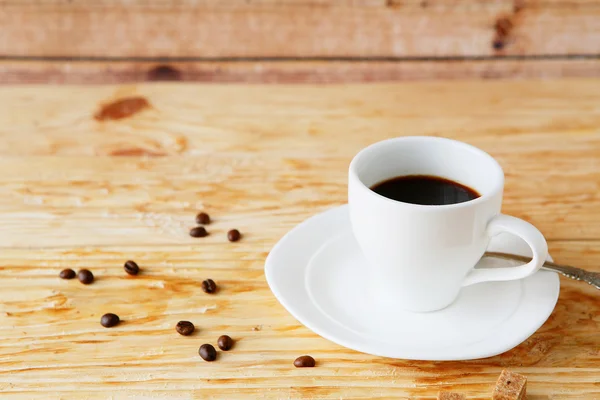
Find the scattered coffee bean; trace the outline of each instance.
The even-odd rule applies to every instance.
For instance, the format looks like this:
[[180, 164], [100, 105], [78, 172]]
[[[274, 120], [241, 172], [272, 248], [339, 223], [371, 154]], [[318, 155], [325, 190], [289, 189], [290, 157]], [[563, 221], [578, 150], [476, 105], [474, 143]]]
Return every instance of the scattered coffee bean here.
[[216, 291], [217, 287], [215, 283], [212, 279], [207, 279], [202, 282], [202, 290], [207, 293], [213, 293]]
[[305, 356], [301, 356], [297, 358], [294, 362], [294, 366], [298, 368], [313, 367], [315, 366], [315, 361], [313, 357], [306, 355]]
[[140, 269], [137, 263], [133, 261], [130, 260], [125, 262], [124, 267], [125, 272], [130, 275], [136, 275], [139, 273]]
[[241, 237], [241, 236], [240, 232], [236, 229], [232, 229], [234, 230], [230, 230], [227, 234], [228, 239], [230, 242], [234, 242], [238, 241]]
[[73, 279], [76, 275], [75, 271], [71, 269], [65, 269], [60, 272], [59, 277], [63, 279]]
[[195, 328], [193, 323], [189, 321], [179, 321], [176, 326], [176, 331], [180, 334], [184, 336], [188, 336], [192, 334], [194, 332]]
[[198, 227], [192, 228], [189, 233], [191, 237], [197, 238], [204, 237], [208, 235], [208, 233], [204, 227], [200, 226]]
[[120, 319], [116, 314], [110, 313], [106, 313], [108, 314], [104, 314], [101, 318], [101, 325], [107, 328], [113, 327], [119, 324], [120, 320]]
[[231, 349], [233, 345], [233, 339], [229, 336], [227, 335], [223, 335], [218, 338], [217, 344], [218, 342], [218, 347], [222, 350], [227, 351]]
[[213, 361], [217, 358], [217, 353], [214, 347], [210, 344], [203, 344], [199, 349], [199, 355], [206, 361]]
[[206, 225], [210, 223], [210, 217], [207, 213], [203, 212], [200, 213], [196, 215], [196, 222], [199, 224]]
[[80, 282], [87, 285], [88, 284], [92, 283], [94, 280], [94, 276], [91, 271], [90, 271], [86, 269], [80, 269], [77, 275]]

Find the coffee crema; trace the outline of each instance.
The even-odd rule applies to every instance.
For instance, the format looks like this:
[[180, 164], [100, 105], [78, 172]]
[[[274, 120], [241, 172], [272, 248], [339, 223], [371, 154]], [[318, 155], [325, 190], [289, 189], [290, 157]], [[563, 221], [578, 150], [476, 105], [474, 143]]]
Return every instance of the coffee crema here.
[[428, 175], [409, 175], [395, 177], [378, 183], [372, 186], [371, 190], [387, 198], [398, 201], [407, 203], [423, 205], [445, 205], [461, 203], [478, 198], [481, 195], [475, 190], [457, 182], [444, 178]]

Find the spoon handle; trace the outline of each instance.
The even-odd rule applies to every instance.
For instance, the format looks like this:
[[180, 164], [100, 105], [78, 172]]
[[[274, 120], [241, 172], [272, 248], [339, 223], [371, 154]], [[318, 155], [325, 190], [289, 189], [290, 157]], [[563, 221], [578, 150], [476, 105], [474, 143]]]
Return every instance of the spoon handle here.
[[[600, 273], [588, 271], [571, 266], [557, 264], [546, 260], [542, 268], [543, 269], [554, 271], [574, 280], [581, 280], [599, 289], [600, 289]], [[523, 256], [505, 253], [495, 252], [485, 252], [484, 257], [498, 258], [508, 260], [527, 262], [531, 261], [532, 258]]]

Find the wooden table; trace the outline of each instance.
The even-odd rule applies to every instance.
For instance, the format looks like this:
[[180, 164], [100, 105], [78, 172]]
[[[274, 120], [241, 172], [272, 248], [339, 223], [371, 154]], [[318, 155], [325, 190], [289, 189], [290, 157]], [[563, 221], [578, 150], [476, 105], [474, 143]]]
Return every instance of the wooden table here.
[[176, 0], [0, 0], [0, 56], [0, 83], [116, 83], [136, 81], [177, 80], [188, 81], [318, 83], [432, 79], [600, 77], [600, 0]]
[[[529, 376], [528, 399], [600, 399], [600, 292], [587, 285], [561, 278], [561, 296], [551, 317], [538, 332], [515, 349], [493, 358], [463, 362], [416, 362], [375, 357], [346, 349], [317, 336], [294, 320], [273, 297], [262, 274], [265, 257], [280, 237], [307, 217], [345, 202], [347, 163], [359, 149], [377, 140], [402, 135], [439, 135], [463, 140], [486, 150], [499, 160], [506, 172], [504, 212], [531, 221], [546, 235], [553, 257], [559, 261], [600, 272], [600, 84], [599, 80], [423, 83], [313, 86], [152, 84], [114, 86], [0, 87], [0, 236], [0, 397], [29, 399], [70, 398], [222, 398], [226, 399], [291, 398], [434, 398], [440, 389], [454, 389], [475, 398], [488, 398], [499, 372], [506, 366]], [[103, 105], [131, 96], [143, 96], [151, 106], [125, 119], [99, 121], [93, 117]], [[198, 347], [226, 332], [236, 340], [236, 347], [209, 364], [198, 357]], [[97, 280], [89, 286], [57, 278], [61, 268], [90, 268]], [[198, 210], [206, 210], [213, 219], [208, 238], [193, 239], [188, 234]], [[178, 336], [174, 328], [178, 320], [193, 320], [199, 331], [191, 337]], [[319, 362], [315, 369], [295, 369], [291, 362], [301, 354], [312, 354]], [[99, 324], [101, 314], [116, 312], [124, 322], [108, 330]], [[131, 258], [143, 267], [140, 276], [126, 276], [122, 264]], [[222, 289], [211, 296], [201, 290], [202, 279], [213, 278]], [[226, 241], [226, 231], [237, 227], [244, 235], [238, 244]]]

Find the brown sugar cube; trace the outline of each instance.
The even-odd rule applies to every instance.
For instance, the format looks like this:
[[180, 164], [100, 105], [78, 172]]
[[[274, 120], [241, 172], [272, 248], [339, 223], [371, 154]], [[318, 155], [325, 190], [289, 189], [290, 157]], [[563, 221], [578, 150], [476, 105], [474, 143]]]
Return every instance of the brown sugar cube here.
[[438, 395], [437, 400], [466, 400], [466, 396], [462, 394], [458, 393], [445, 391], [442, 391], [438, 393]]
[[496, 383], [492, 397], [493, 400], [522, 400], [526, 399], [526, 388], [527, 378], [523, 375], [511, 372], [507, 370], [503, 370]]

